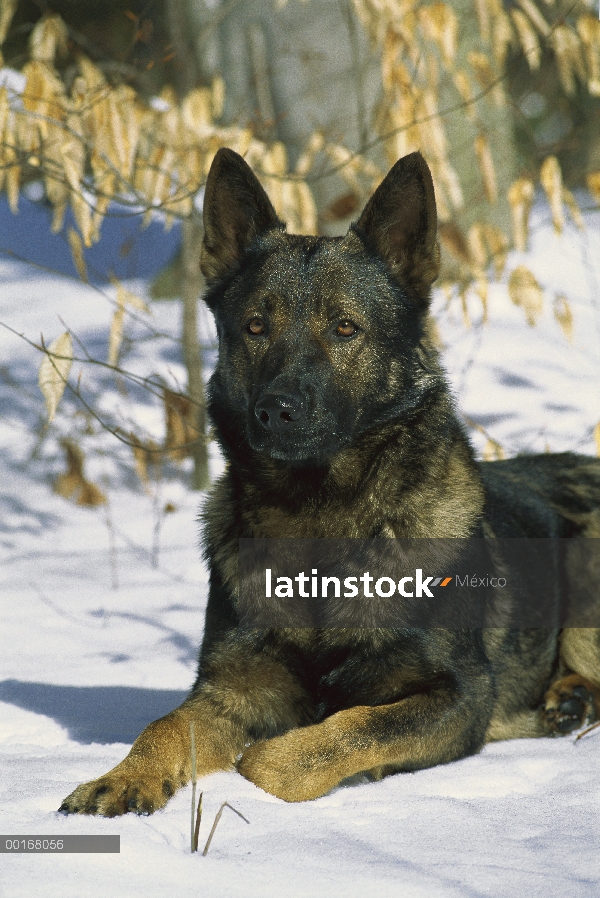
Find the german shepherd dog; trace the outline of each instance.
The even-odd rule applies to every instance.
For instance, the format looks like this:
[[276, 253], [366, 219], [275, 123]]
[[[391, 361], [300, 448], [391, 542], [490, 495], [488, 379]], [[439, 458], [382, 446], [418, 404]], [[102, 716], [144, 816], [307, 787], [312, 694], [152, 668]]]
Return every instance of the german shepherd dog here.
[[[524, 629], [507, 626], [444, 628], [341, 626], [272, 628], [240, 626], [238, 560], [240, 539], [372, 539], [569, 537], [568, 546], [600, 535], [600, 459], [565, 453], [478, 464], [456, 412], [426, 328], [431, 288], [440, 267], [433, 179], [419, 152], [398, 160], [343, 239], [289, 235], [260, 184], [240, 155], [222, 148], [214, 159], [205, 189], [202, 270], [208, 282], [206, 301], [216, 317], [220, 356], [209, 389], [210, 414], [228, 466], [210, 495], [205, 514], [205, 550], [210, 569], [210, 590], [197, 679], [185, 703], [144, 730], [125, 759], [106, 775], [76, 788], [59, 809], [65, 813], [113, 815], [154, 813], [191, 777], [191, 727], [197, 740], [197, 776], [234, 768], [259, 787], [289, 802], [316, 799], [356, 773], [378, 779], [390, 773], [429, 767], [471, 755], [491, 740], [567, 733], [595, 719], [600, 709], [600, 629], [571, 626]], [[598, 610], [598, 570], [581, 555], [581, 564], [567, 564], [559, 578], [563, 604], [582, 588]]]

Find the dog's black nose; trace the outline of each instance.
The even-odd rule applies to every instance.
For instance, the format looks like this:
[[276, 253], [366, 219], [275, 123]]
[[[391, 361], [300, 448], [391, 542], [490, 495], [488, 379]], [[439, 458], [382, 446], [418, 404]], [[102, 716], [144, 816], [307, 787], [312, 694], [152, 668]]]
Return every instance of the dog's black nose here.
[[305, 413], [305, 405], [302, 396], [284, 393], [267, 393], [260, 397], [255, 406], [255, 415], [265, 428], [272, 431], [280, 431], [292, 426], [303, 418]]

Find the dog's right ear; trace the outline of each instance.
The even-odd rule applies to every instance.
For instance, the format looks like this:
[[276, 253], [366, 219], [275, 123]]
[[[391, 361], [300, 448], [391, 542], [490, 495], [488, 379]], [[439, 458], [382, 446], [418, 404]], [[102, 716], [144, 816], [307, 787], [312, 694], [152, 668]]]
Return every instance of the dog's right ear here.
[[236, 264], [258, 235], [274, 227], [284, 228], [283, 223], [279, 219], [265, 191], [248, 165], [240, 155], [228, 148], [222, 148], [216, 153], [209, 172], [205, 189], [203, 214], [204, 218], [204, 235], [201, 259], [201, 269], [208, 282], [215, 282], [229, 272]]

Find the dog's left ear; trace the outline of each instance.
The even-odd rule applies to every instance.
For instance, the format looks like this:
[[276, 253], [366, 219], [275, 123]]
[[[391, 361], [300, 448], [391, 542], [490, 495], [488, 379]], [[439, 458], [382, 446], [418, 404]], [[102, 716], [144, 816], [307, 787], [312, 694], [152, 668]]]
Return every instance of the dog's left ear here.
[[233, 269], [258, 235], [276, 227], [283, 228], [283, 223], [279, 219], [264, 189], [248, 165], [240, 155], [228, 148], [222, 148], [216, 153], [209, 172], [205, 189], [203, 214], [204, 224], [204, 235], [201, 259], [201, 270], [209, 282], [218, 280]]
[[440, 252], [436, 237], [437, 231], [437, 216], [433, 183], [429, 168], [420, 152], [415, 152], [400, 159], [393, 167], [372, 196], [353, 228], [374, 252], [386, 262], [397, 279], [411, 287], [413, 292], [424, 302], [428, 301], [431, 285], [439, 274]]

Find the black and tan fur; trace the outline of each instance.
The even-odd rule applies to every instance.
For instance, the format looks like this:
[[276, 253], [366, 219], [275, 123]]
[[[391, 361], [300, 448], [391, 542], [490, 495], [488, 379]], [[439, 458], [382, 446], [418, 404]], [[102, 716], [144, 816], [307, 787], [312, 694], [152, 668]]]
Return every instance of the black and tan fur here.
[[[259, 183], [241, 157], [222, 149], [215, 157], [205, 190], [203, 268], [209, 285], [206, 300], [216, 317], [221, 352], [210, 386], [210, 411], [228, 468], [213, 490], [205, 514], [205, 545], [212, 578], [197, 680], [184, 705], [147, 727], [123, 762], [103, 777], [78, 787], [61, 805], [62, 812], [113, 815], [156, 811], [190, 778], [190, 722], [195, 727], [199, 776], [233, 767], [263, 789], [291, 802], [317, 798], [354, 773], [369, 772], [373, 778], [448, 762], [475, 752], [489, 740], [565, 733], [596, 717], [600, 706], [600, 631], [596, 629], [380, 629], [370, 626], [367, 607], [357, 628], [256, 630], [238, 628], [237, 564], [239, 538], [456, 537], [574, 537], [600, 537], [600, 460], [567, 454], [478, 464], [453, 407], [444, 376], [425, 332], [430, 290], [439, 268], [435, 204], [430, 172], [419, 153], [397, 162], [344, 239], [288, 236]], [[564, 594], [597, 590], [598, 572], [580, 568], [576, 550], [565, 567]]]

